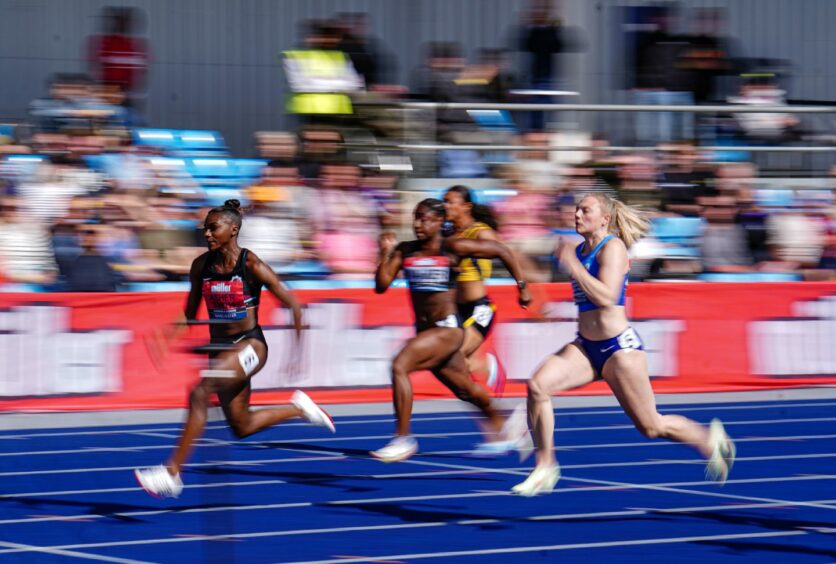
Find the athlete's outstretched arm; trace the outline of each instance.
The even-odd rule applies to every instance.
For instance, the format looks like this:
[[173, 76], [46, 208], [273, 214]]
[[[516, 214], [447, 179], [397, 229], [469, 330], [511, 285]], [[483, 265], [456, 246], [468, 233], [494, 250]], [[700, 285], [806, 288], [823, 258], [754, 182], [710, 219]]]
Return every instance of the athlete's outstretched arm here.
[[179, 338], [188, 330], [187, 321], [196, 319], [202, 296], [202, 281], [201, 276], [207, 255], [202, 255], [193, 261], [189, 274], [190, 288], [182, 315], [173, 323], [152, 331], [146, 337], [146, 345], [152, 361], [159, 372], [163, 371], [163, 361], [167, 357], [171, 343]]
[[455, 254], [461, 257], [486, 258], [491, 259], [496, 258], [501, 261], [517, 282], [519, 293], [519, 303], [523, 308], [527, 307], [531, 300], [522, 270], [512, 251], [506, 246], [498, 241], [453, 238], [445, 240], [445, 245]]
[[630, 272], [626, 247], [620, 239], [614, 238], [603, 247], [598, 256], [599, 269], [598, 277], [591, 275], [576, 257], [574, 245], [565, 241], [561, 242], [557, 252], [560, 264], [566, 269], [571, 277], [576, 280], [587, 296], [595, 305], [603, 307], [613, 305], [617, 303], [621, 294], [624, 275]]
[[388, 232], [381, 234], [379, 241], [379, 260], [375, 275], [375, 292], [381, 294], [385, 292], [395, 278], [402, 267], [403, 258], [401, 250], [401, 245], [398, 245], [393, 233]]
[[301, 339], [302, 323], [302, 312], [301, 307], [293, 294], [281, 281], [276, 273], [270, 267], [250, 251], [247, 258], [247, 268], [254, 279], [260, 282], [279, 300], [292, 311], [294, 327], [297, 339]]
[[190, 283], [190, 289], [186, 301], [184, 312], [186, 320], [195, 320], [202, 296], [202, 282], [201, 275], [206, 258], [205, 254], [195, 259], [191, 265], [189, 277]]

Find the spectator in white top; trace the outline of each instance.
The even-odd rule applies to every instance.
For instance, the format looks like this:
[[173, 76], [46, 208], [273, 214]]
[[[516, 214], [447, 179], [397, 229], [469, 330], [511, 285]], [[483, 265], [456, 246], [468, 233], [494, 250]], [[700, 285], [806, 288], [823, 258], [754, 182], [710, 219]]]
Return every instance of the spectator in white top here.
[[4, 267], [3, 278], [9, 281], [19, 283], [48, 284], [54, 281], [57, 274], [57, 268], [51, 243], [51, 233], [45, 224], [28, 220], [19, 213], [18, 202], [13, 198], [5, 198], [0, 205], [0, 263]]

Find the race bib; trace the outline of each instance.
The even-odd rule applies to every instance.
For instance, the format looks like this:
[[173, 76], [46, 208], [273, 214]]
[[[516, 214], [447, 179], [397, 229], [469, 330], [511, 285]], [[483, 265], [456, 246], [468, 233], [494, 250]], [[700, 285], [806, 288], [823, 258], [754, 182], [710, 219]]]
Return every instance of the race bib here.
[[636, 332], [630, 327], [617, 337], [618, 346], [622, 349], [637, 349], [641, 348], [642, 344], [641, 340]]
[[493, 317], [494, 313], [493, 308], [488, 305], [478, 305], [473, 309], [472, 317], [477, 324], [483, 327], [487, 327], [490, 323]]
[[248, 345], [238, 353], [238, 360], [246, 376], [250, 376], [259, 364], [259, 359], [252, 345]]

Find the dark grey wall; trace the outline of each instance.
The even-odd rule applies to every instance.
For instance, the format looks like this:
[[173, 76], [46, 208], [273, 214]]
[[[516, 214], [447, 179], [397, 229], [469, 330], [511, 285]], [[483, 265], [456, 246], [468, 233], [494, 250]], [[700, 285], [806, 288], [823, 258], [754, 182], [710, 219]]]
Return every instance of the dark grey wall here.
[[[458, 40], [471, 53], [479, 47], [504, 45], [521, 9], [528, 3], [522, 0], [0, 0], [0, 118], [25, 118], [28, 103], [45, 92], [45, 81], [54, 72], [80, 72], [85, 70], [84, 48], [86, 36], [97, 32], [101, 8], [112, 4], [141, 7], [147, 16], [147, 35], [153, 55], [146, 113], [151, 126], [220, 130], [238, 155], [250, 153], [253, 130], [276, 129], [287, 126], [283, 111], [284, 85], [279, 54], [297, 42], [297, 22], [308, 18], [325, 17], [341, 11], [363, 11], [371, 13], [374, 32], [396, 57], [402, 82], [421, 59], [423, 43], [433, 40]], [[745, 54], [790, 59], [796, 66], [791, 94], [797, 98], [832, 99], [836, 90], [836, 36], [831, 33], [836, 17], [836, 0], [690, 0], [680, 3], [688, 9], [700, 6], [728, 6], [731, 34], [738, 38]], [[612, 7], [632, 3], [622, 0], [560, 0], [564, 20], [585, 29], [589, 48], [586, 53], [565, 57], [572, 78], [566, 86], [580, 90], [584, 102], [626, 101], [628, 95], [615, 89], [612, 53], [618, 46], [612, 32]], [[585, 117], [585, 126], [601, 126], [601, 120]]]

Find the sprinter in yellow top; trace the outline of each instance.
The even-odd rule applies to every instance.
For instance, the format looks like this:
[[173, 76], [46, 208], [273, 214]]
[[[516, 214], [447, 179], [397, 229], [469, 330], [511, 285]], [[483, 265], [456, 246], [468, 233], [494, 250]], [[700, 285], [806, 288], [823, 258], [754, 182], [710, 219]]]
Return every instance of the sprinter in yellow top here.
[[[467, 359], [469, 372], [487, 374], [489, 387], [498, 395], [502, 392], [505, 382], [505, 375], [494, 354], [487, 353], [480, 358], [474, 355], [485, 340], [493, 324], [496, 307], [488, 297], [484, 282], [491, 275], [492, 263], [487, 259], [463, 258], [459, 265], [459, 274], [457, 278], [457, 305], [465, 330], [465, 337], [461, 350]], [[469, 188], [457, 184], [446, 191], [444, 199], [447, 220], [453, 223], [455, 236], [463, 238], [498, 241], [496, 233], [497, 222], [490, 207], [474, 203]]]

